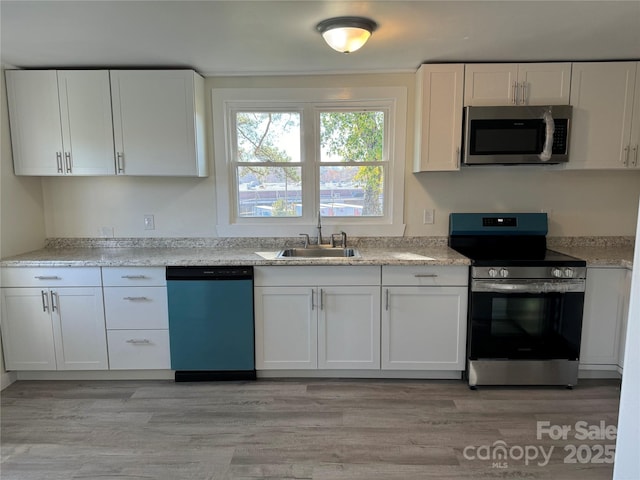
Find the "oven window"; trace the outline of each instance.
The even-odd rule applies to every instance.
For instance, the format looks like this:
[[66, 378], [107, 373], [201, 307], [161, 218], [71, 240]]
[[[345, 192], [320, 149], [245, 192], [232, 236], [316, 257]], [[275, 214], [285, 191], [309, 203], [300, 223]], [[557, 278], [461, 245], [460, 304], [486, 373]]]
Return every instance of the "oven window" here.
[[510, 294], [486, 292], [472, 292], [469, 313], [469, 330], [468, 349], [470, 359], [578, 359], [579, 353], [584, 293]]

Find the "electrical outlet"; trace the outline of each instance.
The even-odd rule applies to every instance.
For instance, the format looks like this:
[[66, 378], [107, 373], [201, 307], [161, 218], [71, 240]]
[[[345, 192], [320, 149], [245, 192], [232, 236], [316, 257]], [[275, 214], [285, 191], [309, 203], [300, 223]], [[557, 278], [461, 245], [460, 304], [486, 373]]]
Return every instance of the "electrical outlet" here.
[[423, 223], [426, 224], [434, 224], [435, 210], [433, 209], [425, 209], [423, 213]]
[[147, 230], [154, 230], [155, 228], [154, 215], [150, 214], [145, 214], [144, 217], [144, 229]]
[[108, 226], [103, 226], [98, 229], [98, 233], [101, 238], [113, 238], [114, 236], [114, 227]]

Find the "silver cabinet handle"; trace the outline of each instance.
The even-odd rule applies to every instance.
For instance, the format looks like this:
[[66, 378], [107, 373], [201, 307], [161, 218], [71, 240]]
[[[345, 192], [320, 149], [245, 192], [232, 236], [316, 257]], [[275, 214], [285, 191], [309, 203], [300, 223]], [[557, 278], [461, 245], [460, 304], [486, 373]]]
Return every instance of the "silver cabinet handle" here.
[[62, 279], [58, 276], [36, 276], [33, 278], [40, 280], [59, 280]]
[[59, 311], [59, 301], [57, 292], [51, 291], [51, 311], [54, 312], [57, 310]]
[[145, 279], [148, 278], [144, 275], [122, 275], [121, 278], [126, 279]]
[[148, 339], [130, 339], [125, 342], [128, 343], [136, 345], [150, 344], [152, 342]]
[[311, 291], [311, 310], [313, 311], [315, 308], [314, 299], [314, 295], [315, 291], [313, 288]]
[[135, 301], [144, 301], [149, 300], [148, 297], [143, 296], [135, 297], [127, 296], [129, 297], [123, 297], [124, 300]]
[[58, 173], [65, 173], [63, 172], [62, 157], [62, 153], [60, 152], [56, 152], [57, 172]]
[[517, 104], [517, 90], [518, 86], [517, 82], [514, 82], [512, 88], [512, 104]]
[[629, 146], [625, 146], [623, 150], [624, 150], [624, 155], [623, 164], [624, 166], [628, 166], [629, 160], [629, 151], [630, 147]]
[[48, 301], [48, 295], [46, 291], [42, 290], [41, 293], [42, 298], [42, 302], [43, 312], [48, 312], [49, 308]]
[[70, 173], [72, 172], [71, 157], [71, 153], [69, 152], [65, 152], [64, 156], [65, 158], [65, 165], [66, 173]]
[[320, 310], [323, 310], [323, 298], [324, 294], [323, 289], [320, 289], [319, 296], [320, 306]]
[[520, 103], [523, 104], [527, 103], [526, 102], [526, 84], [527, 83], [523, 82], [521, 84], [521, 99]]
[[435, 278], [439, 276], [436, 274], [415, 274], [414, 277], [417, 278]]
[[385, 298], [385, 310], [388, 311], [389, 309], [389, 289], [386, 289]]
[[122, 152], [118, 152], [117, 151], [116, 156], [117, 173], [124, 173], [124, 155]]
[[636, 167], [637, 166], [638, 158], [638, 145], [636, 145], [631, 148], [631, 149], [633, 153], [633, 158], [631, 161], [631, 165], [632, 167]]
[[462, 148], [458, 147], [456, 149], [456, 168], [460, 168], [461, 154], [461, 149]]

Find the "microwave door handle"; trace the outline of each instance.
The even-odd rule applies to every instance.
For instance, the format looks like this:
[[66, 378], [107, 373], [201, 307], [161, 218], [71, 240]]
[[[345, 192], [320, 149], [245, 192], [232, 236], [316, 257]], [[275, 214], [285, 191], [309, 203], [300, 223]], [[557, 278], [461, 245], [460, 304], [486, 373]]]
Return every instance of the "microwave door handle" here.
[[552, 156], [553, 142], [554, 141], [555, 123], [551, 113], [550, 109], [544, 112], [543, 117], [543, 121], [545, 124], [545, 139], [542, 152], [538, 156], [541, 161], [545, 162], [550, 160]]

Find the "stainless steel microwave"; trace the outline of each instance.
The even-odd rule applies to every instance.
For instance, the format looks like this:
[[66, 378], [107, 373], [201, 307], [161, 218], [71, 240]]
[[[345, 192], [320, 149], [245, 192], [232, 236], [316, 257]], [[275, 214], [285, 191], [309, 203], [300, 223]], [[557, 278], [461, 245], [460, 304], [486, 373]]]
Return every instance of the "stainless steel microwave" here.
[[572, 107], [567, 105], [555, 105], [551, 106], [477, 106], [465, 107], [464, 150], [463, 161], [465, 165], [516, 164], [555, 164], [569, 162], [569, 141]]

